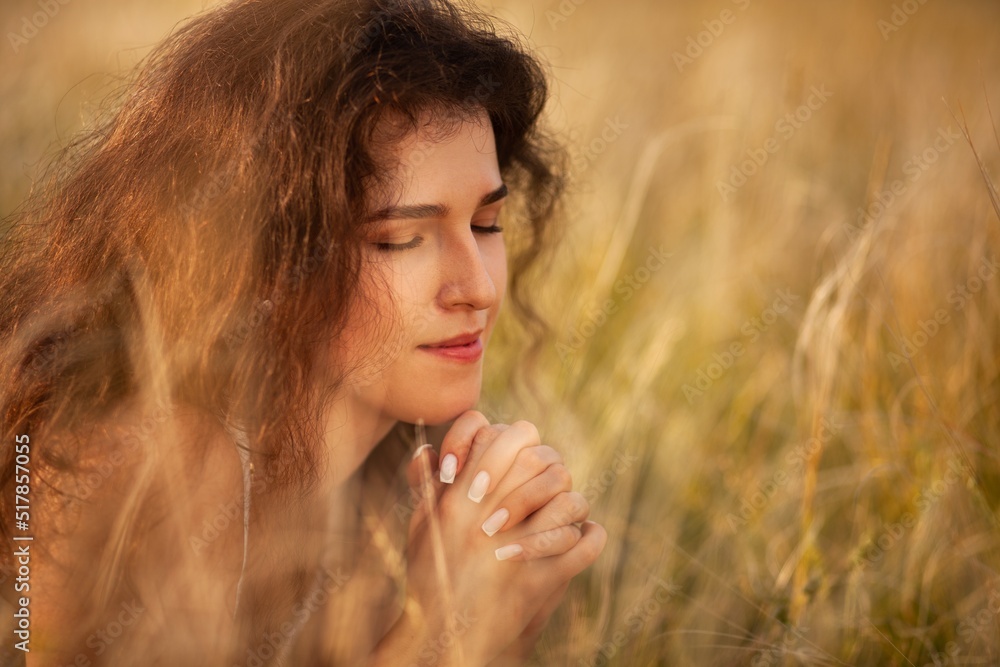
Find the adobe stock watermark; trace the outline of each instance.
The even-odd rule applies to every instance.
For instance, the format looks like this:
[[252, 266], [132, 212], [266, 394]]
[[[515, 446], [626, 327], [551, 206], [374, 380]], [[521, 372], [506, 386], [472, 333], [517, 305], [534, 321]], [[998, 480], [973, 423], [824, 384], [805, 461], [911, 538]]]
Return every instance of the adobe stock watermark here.
[[106, 626], [88, 637], [86, 644], [98, 656], [102, 655], [106, 649], [124, 634], [125, 630], [133, 626], [146, 609], [135, 601], [128, 603], [122, 603], [120, 611], [114, 620], [110, 621]]
[[195, 554], [199, 554], [213, 542], [219, 538], [235, 522], [243, 526], [243, 506], [235, 501], [218, 504], [216, 513], [210, 518], [204, 519], [199, 534], [189, 536], [189, 544]]
[[620, 307], [631, 300], [640, 289], [648, 283], [654, 274], [663, 268], [674, 253], [667, 253], [662, 244], [655, 247], [651, 245], [647, 248], [648, 252], [644, 262], [632, 272], [615, 282], [613, 288], [615, 298], [609, 298], [600, 303], [592, 304], [585, 309], [583, 321], [572, 329], [569, 342], [556, 342], [556, 351], [561, 362], [565, 364], [577, 353], [581, 351], [586, 341], [592, 337], [607, 323], [611, 316], [619, 312]]
[[1000, 614], [1000, 588], [998, 588], [998, 582], [995, 578], [989, 585], [989, 591], [986, 603], [977, 611], [971, 613], [962, 618], [957, 627], [960, 642], [954, 640], [946, 642], [941, 651], [935, 650], [930, 652], [931, 662], [924, 663], [923, 667], [946, 667], [952, 665], [989, 664], [989, 660], [984, 655], [977, 660], [975, 656], [967, 655], [960, 659], [959, 657], [972, 643], [981, 634], [994, 632], [997, 624], [997, 618]]
[[[605, 493], [616, 483], [620, 476], [626, 473], [640, 458], [626, 451], [617, 450], [613, 463], [598, 475], [589, 479], [581, 488], [579, 492], [590, 506], [595, 505], [600, 497]], [[553, 519], [553, 529], [544, 532], [538, 540], [537, 548], [543, 550], [550, 546], [559, 536], [559, 528], [573, 524], [573, 518], [581, 508], [573, 506], [569, 508], [565, 515], [556, 515]]]
[[675, 584], [654, 576], [655, 586], [652, 594], [632, 605], [626, 613], [621, 624], [615, 630], [607, 641], [594, 644], [594, 653], [578, 661], [579, 667], [603, 667], [644, 628], [647, 623], [661, 614], [664, 606], [681, 593], [681, 588]]
[[905, 365], [908, 359], [913, 359], [951, 320], [953, 313], [960, 313], [973, 298], [985, 287], [987, 283], [995, 278], [1000, 267], [1000, 261], [995, 256], [991, 259], [983, 258], [975, 273], [964, 282], [955, 286], [947, 295], [947, 302], [951, 307], [951, 311], [944, 307], [936, 309], [932, 317], [918, 322], [919, 330], [902, 340], [899, 344], [900, 354], [889, 352], [887, 357], [893, 370]]
[[784, 488], [797, 474], [801, 473], [810, 459], [840, 431], [841, 426], [831, 422], [824, 417], [820, 421], [820, 426], [817, 434], [788, 453], [785, 457], [784, 465], [763, 482], [758, 484], [755, 490], [748, 496], [742, 496], [737, 515], [730, 511], [726, 517], [727, 523], [734, 534], [767, 507], [780, 490]]
[[575, 147], [579, 145], [583, 147], [582, 152], [574, 153], [571, 158], [571, 164], [574, 172], [578, 176], [588, 170], [593, 163], [614, 143], [620, 138], [629, 125], [620, 120], [620, 115], [613, 118], [609, 117], [605, 118], [603, 127], [600, 133], [585, 144], [577, 141], [571, 136], [569, 144]]
[[[235, 159], [225, 168], [221, 168], [215, 171], [189, 195], [185, 201], [178, 206], [177, 210], [184, 217], [193, 217], [208, 208], [210, 204], [228, 191], [235, 181], [239, 163], [239, 159]], [[249, 153], [251, 149], [247, 148], [244, 153]]]
[[[90, 634], [85, 641], [85, 645], [90, 651], [90, 655], [86, 652], [80, 652], [69, 663], [65, 663], [65, 667], [92, 667], [94, 663], [89, 656], [100, 657], [129, 630], [136, 624], [146, 610], [137, 600], [121, 603], [119, 612], [103, 627]], [[105, 664], [102, 659], [101, 664]]]
[[957, 630], [962, 643], [955, 641], [950, 641], [945, 644], [942, 651], [932, 651], [930, 655], [932, 663], [925, 663], [924, 667], [946, 667], [950, 665], [987, 664], [987, 659], [973, 660], [973, 656], [967, 656], [959, 661], [960, 654], [981, 634], [995, 631], [998, 616], [1000, 616], [1000, 581], [995, 579], [990, 583], [987, 601], [978, 611], [968, 614], [958, 623]]
[[628, 471], [635, 463], [639, 461], [639, 457], [627, 451], [617, 450], [611, 464], [597, 476], [589, 478], [579, 491], [590, 504], [595, 504], [598, 498], [615, 484], [619, 477]]
[[800, 639], [808, 632], [808, 628], [800, 627], [794, 627], [786, 628], [786, 632], [783, 634], [781, 642], [755, 654], [750, 663], [751, 667], [778, 667], [784, 664], [787, 656], [792, 653], [798, 644]]
[[[213, 515], [204, 519], [197, 534], [189, 535], [189, 545], [195, 554], [199, 554], [226, 532], [234, 524], [244, 529], [245, 513], [249, 508], [245, 507], [246, 497], [245, 492], [241, 490], [238, 500], [231, 500], [226, 503], [218, 503]], [[256, 474], [252, 476], [251, 481], [252, 494], [262, 494], [274, 480], [272, 476]]]
[[122, 290], [125, 280], [120, 271], [116, 271], [107, 281], [103, 289], [92, 298], [87, 300], [86, 307], [73, 315], [74, 322], [67, 328], [54, 332], [46, 338], [46, 345], [31, 355], [30, 362], [26, 367], [24, 372], [35, 377], [43, 376], [52, 372], [52, 364], [58, 359], [65, 349], [77, 340], [77, 335], [84, 332], [84, 327], [80, 323], [85, 322], [98, 315], [101, 310], [112, 304]]
[[[688, 36], [685, 49], [681, 51], [674, 51], [673, 59], [679, 73], [683, 74], [685, 69], [691, 65], [707, 51], [724, 32], [726, 27], [735, 23], [739, 15], [731, 9], [727, 7], [720, 12], [717, 18], [708, 19], [701, 22], [705, 29], [693, 35]], [[741, 12], [745, 11], [751, 4], [751, 0], [732, 0], [732, 4]]]
[[891, 35], [900, 30], [919, 10], [929, 0], [906, 0], [899, 4], [894, 4], [891, 13], [887, 19], [881, 18], [876, 21], [876, 26], [879, 30], [884, 41], [888, 41]]
[[186, 199], [176, 208], [183, 217], [194, 217], [211, 206], [215, 201], [230, 190], [235, 183], [244, 163], [249, 163], [253, 158], [254, 153], [263, 140], [266, 133], [264, 128], [260, 128], [250, 137], [242, 143], [234, 155], [226, 161], [225, 165], [215, 168], [211, 174], [186, 195]]
[[809, 96], [803, 104], [777, 121], [774, 126], [774, 134], [766, 139], [760, 147], [746, 149], [746, 158], [738, 164], [732, 166], [727, 181], [717, 181], [716, 187], [723, 202], [727, 202], [730, 196], [735, 193], [742, 187], [766, 165], [771, 156], [779, 152], [784, 143], [792, 138], [796, 132], [812, 119], [815, 112], [822, 108], [833, 94], [823, 83], [818, 87], [812, 85]]
[[245, 343], [256, 330], [270, 318], [275, 308], [283, 304], [288, 294], [298, 289], [307, 278], [322, 266], [337, 245], [333, 244], [329, 246], [319, 245], [313, 248], [309, 256], [282, 274], [270, 298], [255, 303], [253, 309], [241, 318], [235, 328], [227, 333], [224, 339], [228, 348], [233, 349]]
[[746, 353], [747, 346], [756, 342], [778, 320], [780, 315], [788, 312], [794, 302], [800, 301], [801, 297], [794, 294], [788, 288], [776, 290], [774, 301], [757, 316], [747, 319], [739, 330], [746, 342], [734, 341], [720, 353], [714, 353], [711, 361], [696, 371], [693, 383], [684, 383], [682, 390], [689, 404], [693, 405], [695, 400], [700, 397], [731, 369], [738, 359]]
[[245, 667], [263, 667], [271, 662], [275, 657], [283, 654], [290, 642], [309, 618], [327, 602], [331, 593], [344, 587], [352, 576], [339, 567], [335, 573], [325, 568], [322, 572], [322, 581], [305, 600], [299, 602], [293, 610], [292, 617], [296, 622], [285, 621], [275, 630], [264, 634], [256, 646], [247, 649], [244, 663]]
[[854, 562], [861, 568], [878, 564], [883, 558], [917, 523], [919, 517], [936, 504], [951, 487], [970, 476], [970, 472], [964, 463], [955, 458], [950, 458], [947, 469], [943, 477], [924, 488], [914, 499], [916, 513], [904, 512], [897, 521], [884, 525], [876, 537], [859, 552]]
[[856, 240], [867, 227], [883, 216], [886, 211], [894, 205], [898, 198], [903, 196], [913, 184], [919, 181], [924, 175], [962, 136], [949, 125], [947, 128], [939, 128], [932, 144], [909, 158], [902, 166], [903, 178], [896, 179], [874, 197], [872, 201], [864, 208], [858, 208], [855, 224], [846, 224], [845, 230], [850, 240]]
[[[88, 499], [107, 482], [112, 475], [128, 459], [123, 449], [113, 448], [106, 458], [86, 473], [77, 475], [77, 493], [69, 501], [65, 511], [71, 511], [78, 505]], [[160, 400], [142, 415], [138, 423], [131, 426], [121, 440], [122, 445], [128, 450], [132, 452], [149, 440], [158, 427], [173, 417], [176, 408], [172, 402]]]
[[448, 657], [456, 646], [459, 640], [478, 619], [467, 610], [461, 613], [456, 612], [446, 621], [444, 630], [438, 636], [428, 640], [418, 649], [418, 661], [410, 663], [408, 667], [428, 667], [438, 665], [442, 658]]
[[546, 10], [545, 16], [552, 30], [558, 30], [560, 24], [565, 22], [574, 14], [578, 7], [584, 4], [588, 0], [561, 0], [556, 9], [557, 10]]
[[30, 15], [22, 17], [19, 32], [9, 32], [7, 37], [15, 54], [49, 24], [52, 19], [59, 14], [63, 6], [67, 5], [72, 0], [38, 0], [37, 5], [39, 10]]

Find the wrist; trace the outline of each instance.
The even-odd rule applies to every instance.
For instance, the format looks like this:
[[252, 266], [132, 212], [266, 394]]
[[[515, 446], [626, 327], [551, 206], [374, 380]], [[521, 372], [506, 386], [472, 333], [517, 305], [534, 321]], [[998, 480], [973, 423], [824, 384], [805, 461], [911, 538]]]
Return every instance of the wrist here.
[[405, 613], [395, 622], [374, 648], [367, 667], [405, 667], [414, 662], [417, 649], [421, 642], [419, 634]]
[[376, 646], [369, 662], [369, 667], [471, 667], [483, 665], [484, 661], [470, 654], [468, 648], [461, 648], [462, 643], [452, 628], [447, 629], [430, 627], [427, 623], [404, 612]]

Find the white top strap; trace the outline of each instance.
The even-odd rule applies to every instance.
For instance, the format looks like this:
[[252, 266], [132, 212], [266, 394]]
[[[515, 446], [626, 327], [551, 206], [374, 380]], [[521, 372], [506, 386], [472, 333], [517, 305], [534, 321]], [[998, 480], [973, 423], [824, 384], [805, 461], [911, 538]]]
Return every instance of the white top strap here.
[[237, 446], [237, 452], [240, 457], [243, 471], [244, 509], [244, 538], [242, 562], [240, 575], [237, 584], [234, 612], [234, 619], [238, 610], [248, 554], [249, 520], [252, 480], [252, 465], [250, 461], [249, 439], [243, 430], [223, 424], [227, 431], [235, 441]]

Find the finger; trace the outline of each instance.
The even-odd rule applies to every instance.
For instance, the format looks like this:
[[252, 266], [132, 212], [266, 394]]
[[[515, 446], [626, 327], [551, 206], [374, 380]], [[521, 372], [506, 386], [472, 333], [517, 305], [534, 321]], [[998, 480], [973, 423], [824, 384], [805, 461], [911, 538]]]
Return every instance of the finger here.
[[496, 487], [510, 469], [520, 450], [540, 445], [539, 434], [534, 425], [526, 421], [517, 421], [499, 434], [493, 441], [469, 467], [469, 471], [476, 470], [470, 482], [468, 474], [462, 485], [469, 499], [478, 503]]
[[441, 459], [440, 477], [441, 481], [447, 483], [453, 483], [458, 472], [462, 470], [468, 458], [476, 434], [482, 429], [489, 426], [489, 422], [483, 414], [474, 410], [469, 410], [458, 417], [445, 435], [441, 445]]
[[564, 489], [560, 487], [551, 492], [535, 509], [542, 507], [549, 499], [562, 490], [570, 490], [572, 486], [572, 478], [568, 470], [563, 465], [563, 458], [557, 451], [550, 447], [544, 445], [522, 448], [516, 454], [513, 462], [506, 474], [497, 483], [491, 493], [493, 498], [501, 499], [530, 482], [551, 468], [556, 466], [563, 468], [561, 472], [552, 473], [560, 476], [564, 473], [566, 478], [562, 483], [569, 483], [569, 487]]
[[562, 576], [570, 578], [575, 576], [594, 563], [605, 547], [607, 540], [607, 533], [601, 525], [591, 521], [585, 521], [581, 526], [581, 536], [578, 542], [566, 552], [553, 558], [562, 572]]
[[515, 534], [521, 534], [520, 531], [527, 534], [543, 532], [558, 527], [582, 522], [588, 518], [590, 511], [590, 504], [583, 495], [574, 491], [560, 493], [542, 508], [527, 518], [519, 525], [508, 528]]
[[[568, 470], [561, 464], [557, 463], [549, 466], [541, 473], [533, 477], [503, 497], [482, 526], [483, 530], [489, 537], [506, 528], [517, 526], [528, 516], [543, 508], [560, 494], [570, 492], [572, 488], [572, 478]], [[498, 497], [505, 483], [502, 483], [497, 493]], [[512, 473], [508, 473], [506, 480]]]
[[575, 525], [569, 525], [556, 528], [543, 532], [521, 537], [517, 542], [496, 549], [495, 556], [499, 560], [527, 561], [565, 554], [579, 542], [582, 536], [581, 528]]

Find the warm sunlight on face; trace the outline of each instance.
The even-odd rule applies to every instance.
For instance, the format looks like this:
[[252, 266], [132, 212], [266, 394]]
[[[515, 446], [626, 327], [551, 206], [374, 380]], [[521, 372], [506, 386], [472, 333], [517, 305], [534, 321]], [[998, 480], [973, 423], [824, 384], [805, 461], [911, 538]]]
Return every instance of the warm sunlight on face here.
[[[481, 388], [483, 356], [504, 295], [507, 276], [505, 245], [497, 220], [507, 192], [499, 172], [493, 130], [484, 112], [474, 122], [464, 121], [451, 128], [434, 124], [407, 136], [395, 149], [398, 164], [393, 175], [399, 189], [383, 201], [373, 202], [366, 240], [363, 282], [366, 297], [341, 342], [342, 359], [360, 361], [363, 367], [348, 379], [351, 399], [358, 408], [382, 421], [444, 423], [477, 404]], [[366, 310], [382, 314], [377, 326], [361, 312]]]

